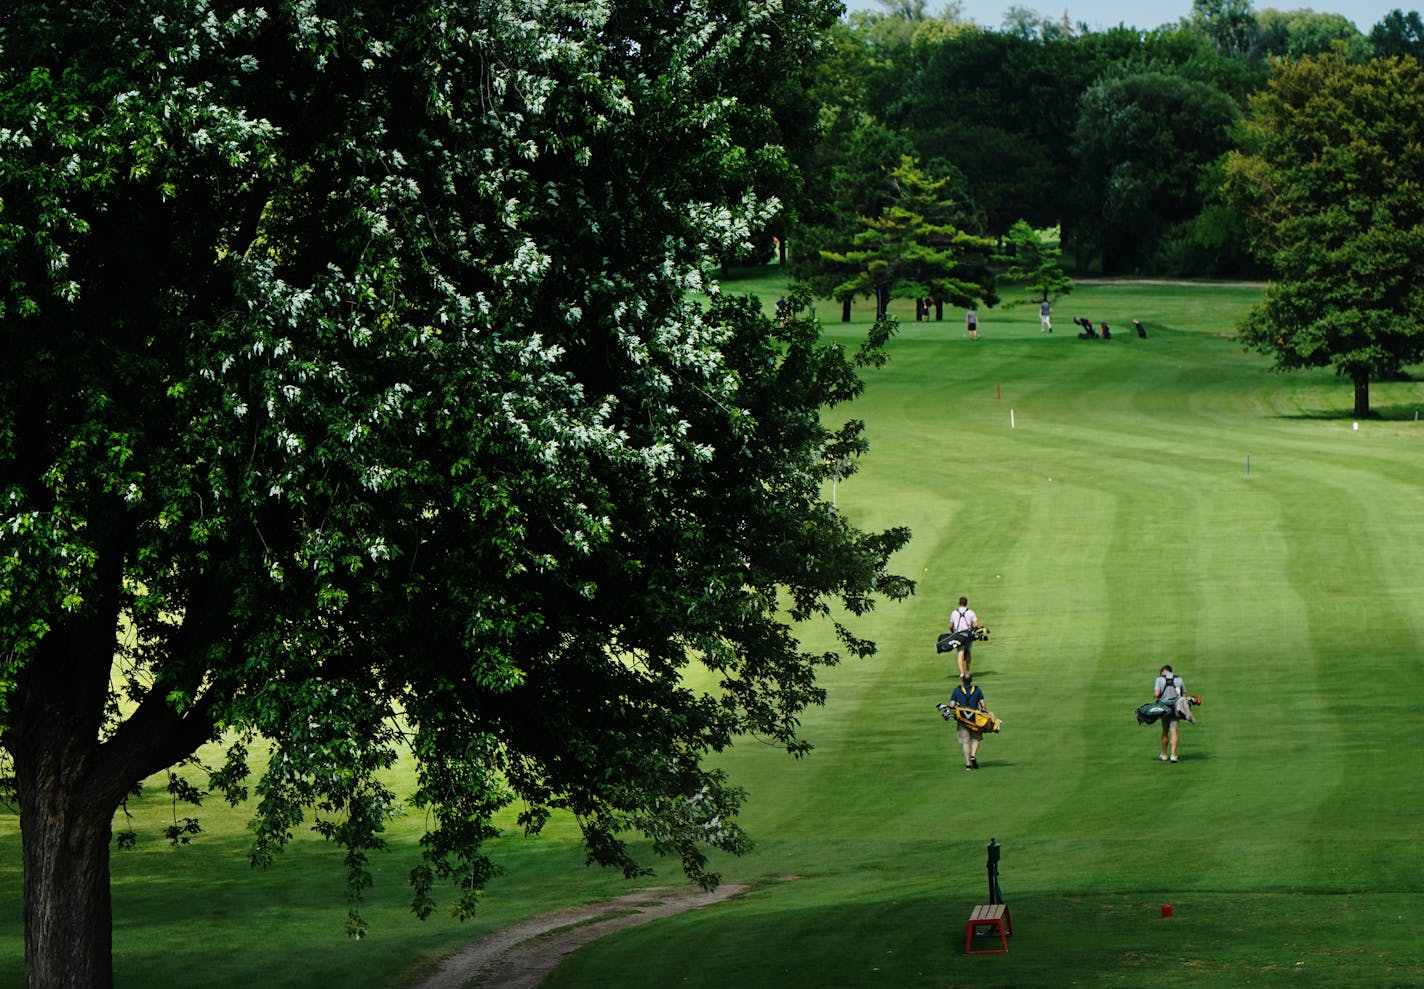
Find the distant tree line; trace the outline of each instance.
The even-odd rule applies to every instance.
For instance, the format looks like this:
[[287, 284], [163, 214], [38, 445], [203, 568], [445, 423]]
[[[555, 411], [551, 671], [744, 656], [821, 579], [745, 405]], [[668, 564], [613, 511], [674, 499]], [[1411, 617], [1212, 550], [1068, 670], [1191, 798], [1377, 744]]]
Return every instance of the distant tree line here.
[[782, 97], [779, 117], [802, 170], [799, 188], [786, 190], [794, 208], [777, 233], [795, 273], [817, 291], [849, 304], [848, 289], [874, 294], [853, 263], [865, 246], [867, 223], [883, 224], [885, 211], [900, 208], [908, 167], [946, 193], [944, 209], [964, 235], [991, 238], [1002, 247], [1013, 225], [1060, 230], [1066, 264], [1078, 273], [1256, 277], [1267, 271], [1253, 249], [1255, 217], [1223, 199], [1224, 159], [1236, 145], [1244, 111], [1280, 62], [1330, 52], [1355, 65], [1391, 55], [1418, 61], [1424, 51], [1424, 27], [1417, 12], [1393, 11], [1366, 34], [1341, 15], [1302, 10], [1253, 10], [1250, 0], [1195, 0], [1191, 15], [1178, 23], [1149, 30], [1123, 25], [1101, 32], [1014, 6], [996, 30], [962, 19], [957, 3], [933, 16], [921, 0], [883, 0], [884, 12], [853, 12], [829, 31], [809, 88]]

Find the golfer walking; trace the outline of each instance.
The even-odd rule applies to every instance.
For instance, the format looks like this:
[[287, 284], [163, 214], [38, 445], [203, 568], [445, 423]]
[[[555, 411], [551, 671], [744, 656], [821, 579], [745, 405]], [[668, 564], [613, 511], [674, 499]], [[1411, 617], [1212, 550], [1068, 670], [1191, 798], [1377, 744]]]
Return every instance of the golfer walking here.
[[[966, 708], [987, 713], [986, 703], [982, 690], [972, 682], [972, 675], [966, 671], [961, 677], [961, 683], [953, 690], [949, 703], [951, 709]], [[956, 736], [961, 745], [967, 771], [978, 769], [977, 752], [983, 733], [960, 720], [956, 720]]]
[[[951, 632], [971, 631], [979, 628], [979, 621], [974, 611], [969, 608], [967, 596], [960, 596], [957, 608], [950, 615], [949, 624]], [[969, 674], [972, 661], [972, 637], [966, 636], [956, 654], [958, 670], [961, 677]]]
[[1052, 329], [1051, 322], [1051, 303], [1045, 298], [1040, 304], [1039, 311], [1041, 327], [1040, 333], [1047, 332], [1051, 333]]
[[1182, 678], [1174, 674], [1172, 665], [1163, 665], [1154, 683], [1154, 698], [1172, 706], [1172, 710], [1160, 717], [1161, 731], [1161, 753], [1158, 760], [1173, 763], [1178, 763], [1178, 719], [1175, 706], [1178, 699], [1185, 696], [1185, 690]]

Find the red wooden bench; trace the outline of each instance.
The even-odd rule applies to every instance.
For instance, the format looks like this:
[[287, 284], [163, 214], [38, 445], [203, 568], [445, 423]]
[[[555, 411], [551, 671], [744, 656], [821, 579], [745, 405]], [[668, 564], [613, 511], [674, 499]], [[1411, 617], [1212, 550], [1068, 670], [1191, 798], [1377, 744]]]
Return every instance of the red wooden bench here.
[[[968, 922], [966, 932], [966, 954], [993, 953], [1008, 952], [1007, 937], [1013, 934], [1011, 919], [1006, 903], [975, 905]], [[972, 944], [979, 928], [997, 929], [1000, 947], [975, 950]]]

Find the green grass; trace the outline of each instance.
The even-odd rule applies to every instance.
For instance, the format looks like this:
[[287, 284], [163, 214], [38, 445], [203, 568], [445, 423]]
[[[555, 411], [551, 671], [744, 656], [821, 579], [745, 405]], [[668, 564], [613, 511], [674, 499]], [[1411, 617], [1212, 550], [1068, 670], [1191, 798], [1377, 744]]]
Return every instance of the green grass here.
[[[373, 857], [375, 884], [362, 907], [370, 932], [363, 941], [348, 940], [343, 933], [346, 914], [341, 855], [314, 837], [300, 835], [269, 870], [252, 869], [247, 863], [247, 811], [233, 811], [218, 803], [201, 809], [205, 832], [188, 847], [173, 849], [160, 836], [170, 807], [156, 795], [137, 802], [138, 848], [113, 855], [115, 977], [117, 986], [152, 986], [171, 982], [182, 973], [201, 973], [200, 985], [218, 987], [395, 986], [433, 968], [439, 958], [474, 937], [547, 911], [551, 906], [601, 901], [626, 892], [627, 886], [616, 873], [586, 869], [571, 825], [557, 821], [540, 840], [517, 838], [513, 829], [494, 851], [507, 871], [473, 923], [460, 925], [439, 912], [423, 924], [410, 915], [407, 874], [418, 858], [419, 815], [392, 824], [392, 853]], [[22, 986], [23, 934], [21, 925], [20, 858], [15, 817], [7, 813], [0, 823], [0, 986]]]
[[[1414, 700], [1424, 686], [1424, 513], [1420, 509], [1424, 390], [1417, 382], [1376, 383], [1371, 398], [1386, 417], [1352, 425], [1350, 387], [1327, 372], [1280, 376], [1227, 337], [1258, 291], [1244, 287], [1083, 285], [1056, 306], [1054, 335], [1041, 335], [1031, 306], [981, 310], [981, 341], [965, 341], [961, 313], [918, 325], [903, 302], [891, 360], [847, 414], [866, 419], [873, 448], [860, 474], [837, 486], [838, 504], [864, 526], [911, 525], [915, 538], [894, 565], [920, 583], [910, 602], [884, 606], [857, 627], [880, 642], [879, 656], [828, 672], [829, 705], [808, 713], [803, 731], [818, 747], [803, 761], [750, 741], [722, 760], [752, 796], [744, 820], [759, 843], [748, 857], [718, 863], [727, 878], [763, 884], [737, 901], [610, 936], [572, 956], [549, 983], [556, 987], [1138, 986], [1185, 976], [1196, 986], [1403, 986], [1423, 983], [1424, 859], [1419, 850], [1424, 752], [1413, 740]], [[586, 870], [566, 824], [536, 842], [510, 836], [497, 851], [509, 874], [494, 883], [477, 924], [409, 920], [405, 882], [419, 820], [400, 822], [367, 909], [372, 937], [346, 941], [339, 858], [319, 842], [302, 840], [268, 873], [248, 870], [242, 816], [214, 807], [203, 814], [211, 833], [175, 852], [154, 837], [115, 858], [116, 969], [119, 986], [151, 985], [180, 972], [202, 972], [204, 984], [390, 986], [466, 938], [558, 906], [610, 896], [626, 887], [616, 875]], [[984, 741], [979, 773], [964, 773], [950, 727], [932, 709], [949, 692], [952, 664], [931, 649], [952, 601], [966, 593], [994, 637], [975, 651], [981, 684], [1005, 731]], [[1204, 701], [1197, 726], [1183, 726], [1180, 765], [1156, 762], [1157, 731], [1132, 719], [1162, 661], [1171, 661]], [[964, 956], [964, 918], [984, 896], [984, 843], [1002, 842], [1001, 880], [1017, 929], [1008, 955]], [[20, 982], [19, 869], [14, 817], [0, 818], [0, 985]], [[840, 325], [838, 305], [819, 304], [828, 335], [853, 343], [863, 324]], [[1075, 314], [1113, 325], [1110, 342], [1075, 340]], [[143, 803], [140, 835], [154, 835], [167, 807], [157, 798]], [[750, 281], [770, 307], [781, 292], [773, 270]], [[655, 881], [678, 881], [671, 863]]]
[[[881, 655], [831, 671], [829, 706], [808, 715], [804, 730], [819, 748], [799, 764], [749, 745], [725, 760], [753, 794], [746, 820], [761, 845], [748, 859], [725, 864], [729, 879], [802, 878], [766, 886], [742, 902], [611, 937], [569, 959], [551, 986], [1143, 986], [1172, 971], [1199, 985], [1412, 985], [1424, 980], [1418, 931], [1424, 918], [1424, 859], [1418, 852], [1422, 758], [1410, 725], [1424, 628], [1419, 462], [1424, 430], [1402, 415], [1424, 402], [1418, 383], [1376, 384], [1373, 399], [1397, 418], [1351, 425], [1349, 387], [1327, 373], [1281, 377], [1226, 337], [1258, 291], [1248, 288], [1085, 285], [1057, 307], [1057, 333], [1041, 336], [1032, 308], [988, 310], [974, 344], [958, 322], [902, 325], [889, 367], [876, 373], [856, 413], [868, 420], [873, 449], [862, 474], [838, 487], [840, 506], [868, 526], [909, 523], [916, 537], [896, 565], [920, 582], [913, 601], [883, 608], [868, 622]], [[951, 664], [929, 645], [961, 592], [995, 633], [976, 653], [981, 685], [1006, 728], [983, 743], [980, 772], [964, 774], [951, 732], [931, 708], [949, 692]], [[1180, 765], [1157, 763], [1157, 730], [1133, 719], [1161, 662], [1171, 661], [1205, 700], [1198, 726], [1184, 726]], [[964, 956], [964, 918], [984, 896], [984, 844], [993, 835], [1003, 844], [1002, 880], [1018, 928], [1008, 956]], [[1110, 342], [1081, 341], [1061, 330], [1072, 313], [1117, 326]], [[1125, 330], [1135, 316], [1149, 329], [1146, 341]]]

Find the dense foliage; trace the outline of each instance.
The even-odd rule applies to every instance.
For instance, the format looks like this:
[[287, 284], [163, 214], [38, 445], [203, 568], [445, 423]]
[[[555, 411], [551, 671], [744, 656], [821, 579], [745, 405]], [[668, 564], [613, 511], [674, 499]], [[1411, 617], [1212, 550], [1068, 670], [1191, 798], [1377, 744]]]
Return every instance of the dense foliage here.
[[1232, 100], [1214, 87], [1172, 74], [1146, 72], [1101, 80], [1084, 92], [1073, 144], [1079, 167], [1077, 192], [1083, 209], [1078, 228], [1079, 244], [1094, 244], [1105, 271], [1129, 270], [1149, 259], [1153, 246], [1167, 243], [1172, 230], [1200, 215], [1203, 204], [1202, 175], [1229, 147], [1229, 134], [1238, 112]]
[[944, 303], [972, 308], [981, 301], [996, 302], [990, 265], [994, 243], [970, 227], [974, 222], [959, 191], [964, 181], [956, 174], [928, 175], [907, 156], [888, 173], [887, 202], [876, 216], [863, 219], [863, 226], [840, 251], [823, 251], [825, 260], [852, 273], [832, 290], [835, 296], [875, 295], [882, 316], [890, 297], [910, 295], [918, 299], [930, 298], [941, 310]]
[[[865, 128], [879, 127], [882, 176], [906, 153], [926, 164], [943, 161], [965, 176], [968, 199], [990, 237], [1002, 238], [1020, 218], [1036, 229], [1059, 227], [1071, 266], [1082, 272], [1188, 275], [1258, 275], [1258, 261], [1247, 251], [1251, 222], [1215, 197], [1232, 122], [1269, 77], [1273, 58], [1298, 58], [1340, 47], [1351, 62], [1363, 62], [1380, 53], [1419, 54], [1419, 15], [1393, 12], [1366, 35], [1342, 16], [1303, 10], [1254, 10], [1250, 0], [1195, 0], [1189, 18], [1148, 30], [1125, 25], [1095, 32], [1080, 24], [1036, 18], [1025, 8], [1011, 8], [1001, 29], [965, 21], [952, 4], [941, 16], [929, 16], [923, 4], [885, 3], [883, 13], [857, 12], [833, 29], [825, 63], [813, 76], [813, 99], [820, 107], [821, 148], [811, 156], [802, 226], [791, 231], [792, 261], [819, 291], [845, 282], [845, 274], [814, 260], [828, 244], [853, 234], [879, 214], [857, 203], [858, 191], [882, 185], [865, 177]], [[799, 238], [809, 239], [803, 258], [793, 253]]]
[[1019, 302], [1051, 302], [1072, 291], [1073, 282], [1061, 266], [1061, 234], [1057, 228], [1035, 230], [1027, 221], [1019, 220], [1005, 234], [1003, 252], [995, 260], [1002, 265], [1005, 278], [1027, 291], [1027, 298], [1019, 298]]
[[[210, 738], [228, 744], [211, 782], [228, 799], [257, 795], [255, 861], [265, 861], [306, 822], [347, 848], [353, 897], [370, 880], [365, 863], [400, 800], [379, 775], [401, 752], [413, 753], [431, 826], [414, 883], [424, 913], [441, 878], [455, 881], [464, 913], [492, 871], [480, 850], [495, 812], [519, 800], [528, 829], [564, 809], [582, 824], [591, 860], [638, 871], [625, 837], [638, 831], [706, 882], [704, 848], [742, 849], [737, 789], [701, 759], [746, 732], [803, 752], [797, 714], [822, 698], [814, 673], [838, 654], [803, 652], [789, 622], [859, 612], [910, 587], [885, 569], [905, 532], [860, 533], [820, 496], [864, 446], [858, 424], [825, 425], [821, 412], [858, 394], [857, 365], [878, 361], [884, 326], [858, 357], [825, 345], [802, 313], [774, 325], [751, 303], [717, 297], [708, 275], [777, 215], [767, 188], [794, 188], [783, 154], [762, 140], [779, 126], [759, 97], [811, 54], [836, 9], [828, 0], [526, 3], [140, 2], [92, 5], [50, 0], [0, 12], [0, 498], [0, 731], [19, 799], [26, 868], [27, 968], [32, 984], [104, 986], [109, 980], [108, 856], [113, 814], [141, 779], [182, 762]], [[864, 656], [874, 648], [835, 620], [842, 651]], [[247, 763], [260, 754], [267, 768], [251, 783]]]
[[1390, 58], [1355, 64], [1340, 51], [1279, 65], [1268, 86], [1254, 97], [1242, 130], [1242, 150], [1232, 154], [1227, 166], [1233, 200], [1259, 222], [1258, 248], [1276, 275], [1242, 331], [1247, 344], [1273, 356], [1280, 370], [1331, 366], [1354, 383], [1356, 416], [1370, 414], [1368, 381], [1424, 359], [1424, 334], [1418, 319], [1424, 304], [1424, 152], [1418, 137], [1418, 121], [1424, 118], [1424, 71], [1414, 59]]

